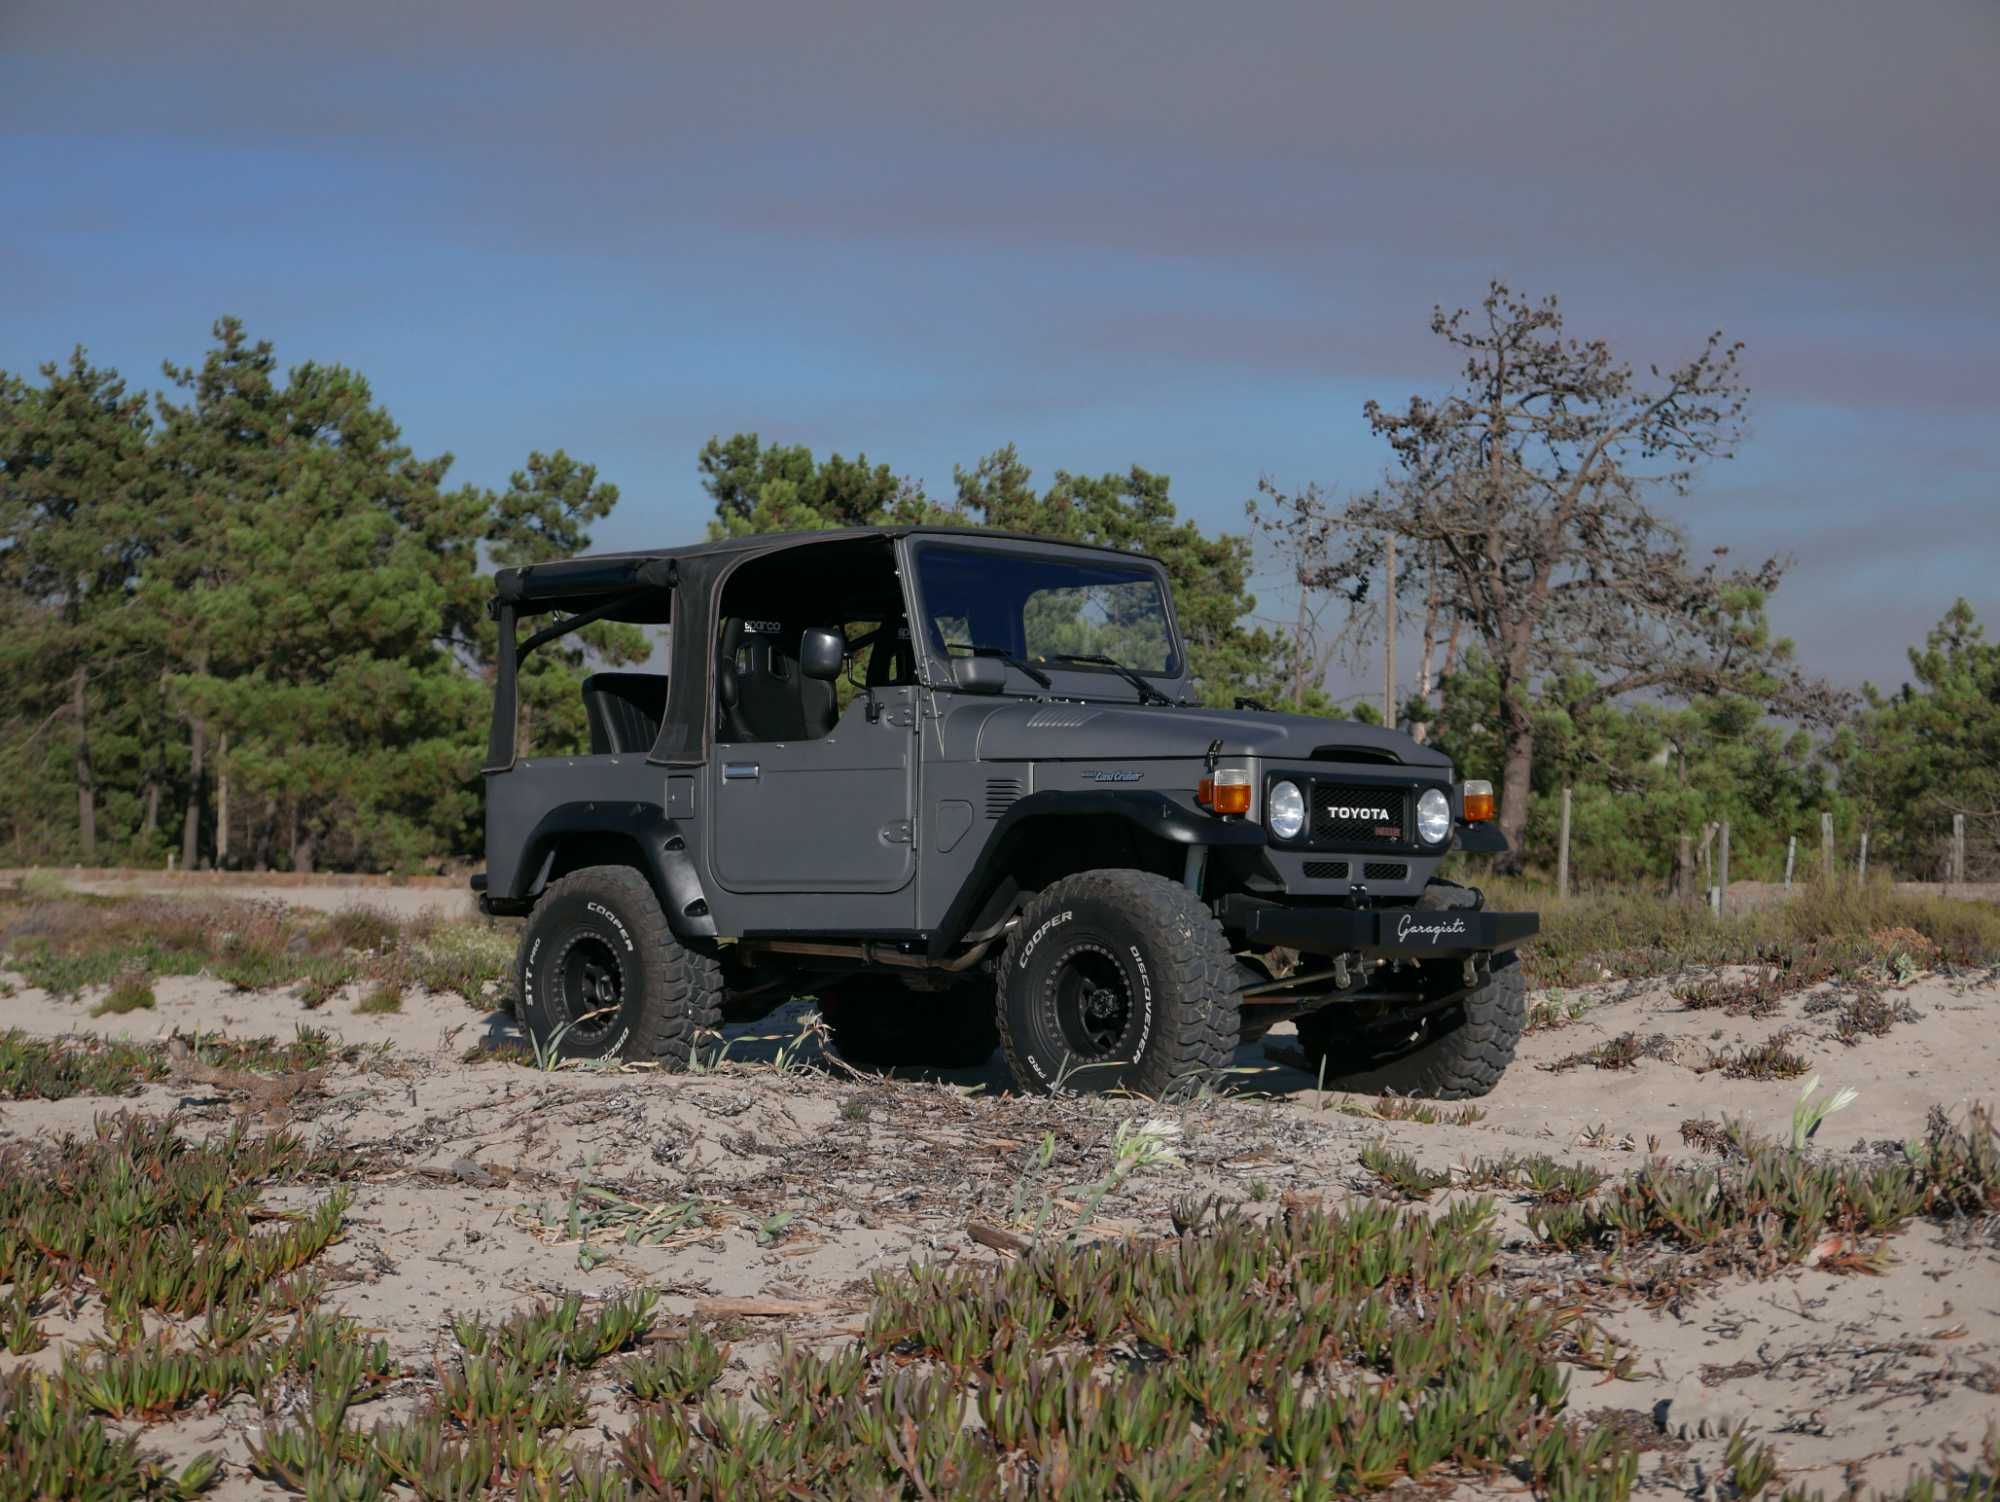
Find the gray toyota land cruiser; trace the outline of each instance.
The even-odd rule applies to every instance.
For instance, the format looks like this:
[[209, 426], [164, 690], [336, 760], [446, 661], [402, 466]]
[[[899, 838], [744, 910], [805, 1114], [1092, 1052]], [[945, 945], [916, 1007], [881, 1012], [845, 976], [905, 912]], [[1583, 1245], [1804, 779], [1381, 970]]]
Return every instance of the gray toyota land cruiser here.
[[[1279, 1020], [1295, 1020], [1309, 1063], [1331, 1087], [1452, 1097], [1485, 1093], [1508, 1064], [1523, 1024], [1523, 986], [1513, 949], [1539, 927], [1535, 914], [1486, 912], [1479, 892], [1436, 876], [1447, 852], [1501, 850], [1489, 785], [1455, 782], [1447, 759], [1405, 735], [1356, 723], [1192, 705], [1189, 662], [1161, 563], [1149, 557], [996, 532], [910, 527], [760, 537], [500, 570], [491, 607], [501, 642], [486, 772], [487, 870], [473, 880], [485, 911], [527, 917], [519, 953], [520, 1020], [545, 1049], [686, 1065], [701, 1033], [815, 995], [840, 1055], [856, 1065], [974, 1065], [1000, 1047], [1022, 1089], [1121, 1088], [1159, 1095], [1208, 1078]], [[589, 755], [518, 754], [517, 669], [536, 647], [600, 619], [669, 626], [665, 673], [599, 672], [583, 681]]]

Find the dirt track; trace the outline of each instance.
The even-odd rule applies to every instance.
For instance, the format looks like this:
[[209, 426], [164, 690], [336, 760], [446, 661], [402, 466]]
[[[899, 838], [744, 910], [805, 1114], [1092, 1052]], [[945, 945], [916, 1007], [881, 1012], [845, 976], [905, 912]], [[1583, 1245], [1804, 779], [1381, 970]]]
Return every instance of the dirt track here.
[[[1797, 1028], [1790, 1045], [1833, 1087], [1855, 1086], [1860, 1098], [1820, 1131], [1821, 1151], [1883, 1151], [1922, 1134], [1933, 1107], [1955, 1110], [2000, 1093], [2000, 988], [1928, 975], [1886, 996], [1909, 1009], [1883, 1036], [1842, 1042], [1824, 989], [1793, 996], [1762, 1020], [1687, 1009], [1660, 984], [1530, 999], [1574, 1020], [1534, 1032], [1480, 1121], [1459, 1125], [1369, 1120], [1364, 1101], [1324, 1094], [1286, 1061], [1287, 1034], [1242, 1051], [1228, 1092], [1169, 1110], [1141, 1102], [1016, 1100], [1002, 1068], [929, 1080], [859, 1080], [825, 1070], [803, 1006], [731, 1035], [722, 1068], [695, 1076], [534, 1070], [518, 1063], [462, 1061], [469, 1047], [514, 1038], [511, 1020], [448, 995], [410, 997], [399, 1015], [357, 1016], [351, 994], [309, 1014], [289, 993], [238, 994], [208, 977], [158, 980], [156, 1011], [94, 1020], [83, 1002], [56, 1002], [19, 983], [0, 1002], [0, 1028], [154, 1036], [175, 1028], [287, 1037], [302, 1022], [387, 1050], [363, 1066], [338, 1069], [296, 1112], [295, 1126], [361, 1151], [369, 1162], [335, 1258], [347, 1279], [336, 1300], [420, 1366], [429, 1360], [448, 1310], [498, 1312], [568, 1289], [602, 1294], [644, 1282], [681, 1314], [734, 1298], [790, 1301], [793, 1313], [736, 1325], [737, 1381], [762, 1363], [774, 1338], [836, 1339], [854, 1331], [868, 1274], [916, 1259], [997, 1259], [967, 1233], [973, 1222], [1019, 1235], [1163, 1235], [1176, 1198], [1211, 1195], [1258, 1210], [1293, 1196], [1334, 1201], [1383, 1191], [1356, 1156], [1383, 1139], [1440, 1170], [1507, 1153], [1547, 1153], [1624, 1174], [1656, 1154], [1694, 1159], [1682, 1123], [1739, 1118], [1764, 1135], [1786, 1137], [1799, 1081], [1732, 1079], [1704, 1066], [1711, 1052]], [[1671, 1431], [1747, 1423], [1776, 1446], [1793, 1480], [1835, 1494], [1852, 1478], [1895, 1483], [1951, 1440], [1976, 1441], [2000, 1405], [2000, 1239], [1993, 1225], [1916, 1223], [1890, 1241], [1894, 1262], [1878, 1277], [1795, 1269], [1764, 1280], [1730, 1277], [1657, 1309], [1618, 1297], [1598, 1300], [1605, 1326], [1640, 1352], [1634, 1380], [1573, 1379], [1576, 1410], [1619, 1412], [1654, 1435], [1640, 1486], [1696, 1490], [1721, 1441]], [[610, 1225], [583, 1252], [564, 1215], [578, 1182], [609, 1186], [627, 1202], [678, 1222], [661, 1246], [626, 1246]], [[215, 1414], [148, 1429], [148, 1443], [242, 1460], [257, 1410], [240, 1399]], [[84, 1128], [110, 1101], [0, 1104], [0, 1138]], [[1163, 1119], [1177, 1160], [1116, 1176], [1113, 1137], [1120, 1121]], [[123, 1105], [221, 1124], [232, 1112], [210, 1089], [158, 1085]], [[1546, 1067], [1629, 1032], [1644, 1050], [1630, 1068]], [[55, 1344], [29, 1361], [48, 1367], [65, 1342], [98, 1333], [50, 1322]], [[1526, 1239], [1522, 1205], [1502, 1191], [1503, 1223], [1515, 1243]], [[220, 1497], [268, 1494], [233, 1466]], [[1520, 1277], [1549, 1275], [1523, 1247]]]

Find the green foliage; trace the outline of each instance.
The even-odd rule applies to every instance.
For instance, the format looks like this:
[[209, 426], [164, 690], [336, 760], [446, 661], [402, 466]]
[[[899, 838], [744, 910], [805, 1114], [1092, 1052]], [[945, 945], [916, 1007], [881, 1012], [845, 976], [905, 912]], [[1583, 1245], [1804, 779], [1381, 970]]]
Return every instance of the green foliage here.
[[719, 537], [938, 520], [946, 514], [930, 502], [917, 483], [894, 475], [887, 465], [870, 465], [864, 454], [850, 460], [836, 453], [819, 462], [805, 446], [764, 445], [756, 433], [738, 433], [725, 440], [712, 436], [697, 458], [703, 485], [716, 507], [709, 535]]
[[[274, 349], [224, 317], [199, 363], [166, 369], [177, 391], [157, 406], [76, 352], [66, 367], [43, 366], [40, 386], [0, 373], [0, 676], [11, 688], [0, 714], [0, 841], [19, 859], [158, 858], [177, 848], [186, 865], [217, 855], [223, 783], [228, 784], [230, 859], [259, 866], [400, 869], [474, 845], [480, 801], [477, 768], [488, 703], [479, 672], [494, 651], [481, 567], [580, 553], [618, 494], [567, 453], [533, 454], [503, 492], [442, 486], [451, 458], [416, 456], [358, 372], [310, 361], [281, 374]], [[642, 658], [647, 643], [633, 627], [600, 626], [529, 662], [521, 691], [530, 747], [570, 749], [584, 736], [577, 681], [587, 662]]]
[[1711, 1167], [1686, 1167], [1655, 1161], [1592, 1199], [1549, 1201], [1531, 1208], [1527, 1220], [1532, 1233], [1563, 1250], [1598, 1249], [1624, 1257], [1651, 1245], [1698, 1253], [1712, 1267], [1733, 1266], [1765, 1271], [1813, 1260], [1837, 1270], [1876, 1270], [1880, 1255], [1860, 1245], [1860, 1238], [1885, 1235], [1923, 1212], [1942, 1216], [1985, 1213], [2000, 1202], [2000, 1135], [1988, 1110], [1975, 1107], [1961, 1124], [1935, 1112], [1925, 1142], [1909, 1145], [1903, 1161], [1823, 1159], [1757, 1138], [1734, 1123], [1721, 1130], [1733, 1149], [1730, 1159]]
[[1806, 887], [1788, 902], [1716, 919], [1704, 907], [1661, 900], [1654, 893], [1626, 888], [1559, 903], [1544, 884], [1503, 878], [1482, 881], [1489, 906], [1502, 910], [1533, 910], [1542, 913], [1542, 931], [1520, 951], [1532, 984], [1569, 987], [1610, 977], [1624, 979], [1675, 974], [1693, 967], [1746, 964], [1819, 979], [1851, 978], [1873, 968], [1885, 980], [1897, 957], [1917, 947], [1929, 964], [1986, 968], [2000, 962], [2000, 909], [1992, 904], [1898, 893], [1879, 886]]
[[1881, 856], [1913, 875], [1938, 879], [1948, 874], [1946, 853], [1952, 814], [1967, 816], [1969, 876], [1990, 879], [2000, 871], [2000, 644], [1987, 641], [1970, 605], [1961, 598], [1909, 657], [1915, 681], [1888, 695], [1869, 686], [1863, 711], [1836, 743], [1834, 756], [1876, 839]]
[[[1825, 754], [1804, 731], [1782, 729], [1745, 698], [1699, 697], [1683, 707], [1592, 701], [1598, 683], [1586, 674], [1540, 681], [1529, 703], [1536, 753], [1524, 847], [1527, 862], [1551, 870], [1556, 862], [1562, 787], [1572, 786], [1572, 879], [1579, 887], [1672, 876], [1682, 836], [1698, 842], [1709, 823], [1730, 822], [1732, 879], [1780, 880], [1790, 836], [1817, 838], [1820, 812], [1833, 811], [1843, 839], [1856, 823], [1852, 802], [1834, 788]], [[1463, 776], [1502, 780], [1498, 679], [1491, 659], [1475, 649], [1445, 683], [1430, 737]]]
[[167, 1069], [159, 1051], [122, 1042], [88, 1038], [43, 1039], [10, 1029], [0, 1035], [0, 1100], [57, 1100], [80, 1094], [121, 1095], [135, 1093], [146, 1082], [164, 1077]]

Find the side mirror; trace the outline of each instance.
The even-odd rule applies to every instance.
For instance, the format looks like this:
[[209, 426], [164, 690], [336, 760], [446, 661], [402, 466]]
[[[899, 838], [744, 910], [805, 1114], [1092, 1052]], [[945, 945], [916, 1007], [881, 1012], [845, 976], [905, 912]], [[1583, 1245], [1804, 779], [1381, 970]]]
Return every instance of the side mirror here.
[[950, 659], [954, 686], [964, 692], [988, 694], [1003, 692], [1006, 682], [1008, 666], [1000, 659], [988, 656], [964, 656]]
[[841, 631], [825, 628], [809, 628], [802, 635], [799, 656], [800, 671], [805, 678], [831, 681], [839, 678], [847, 653], [845, 637]]

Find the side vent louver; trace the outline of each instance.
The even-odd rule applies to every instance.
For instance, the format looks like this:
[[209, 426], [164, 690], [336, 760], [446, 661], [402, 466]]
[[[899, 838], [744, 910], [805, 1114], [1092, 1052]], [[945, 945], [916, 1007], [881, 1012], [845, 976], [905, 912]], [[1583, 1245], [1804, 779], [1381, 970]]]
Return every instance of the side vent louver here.
[[986, 785], [985, 808], [986, 816], [990, 819], [999, 819], [1011, 805], [1023, 795], [1025, 789], [1021, 780], [1009, 778], [988, 779]]

